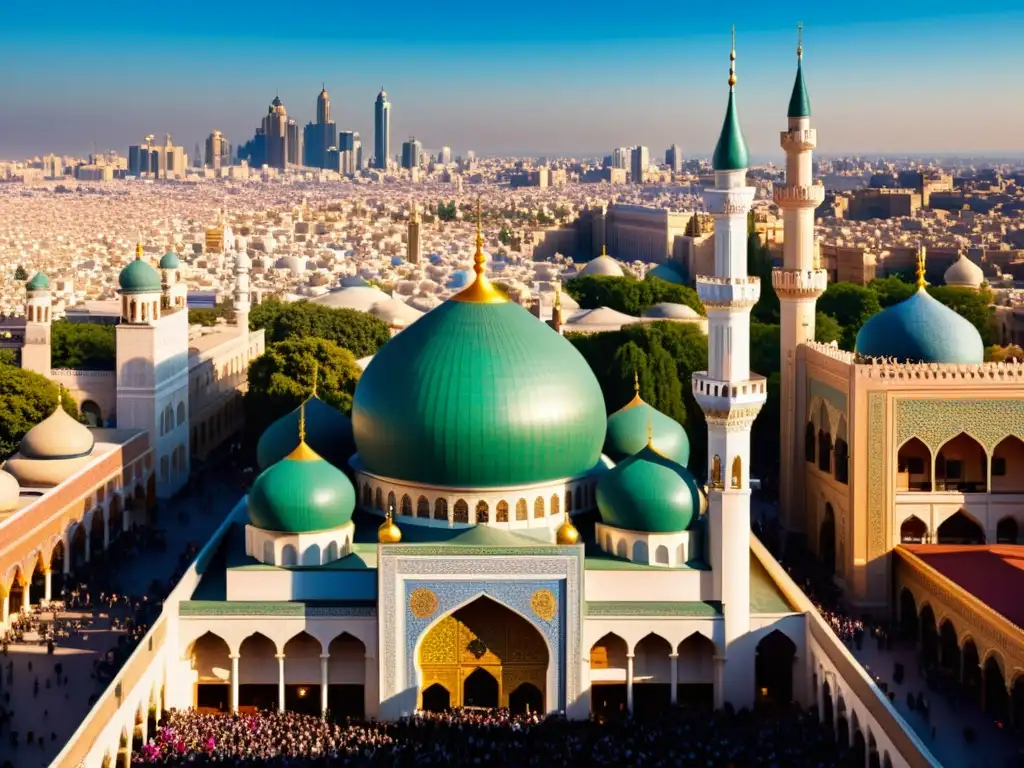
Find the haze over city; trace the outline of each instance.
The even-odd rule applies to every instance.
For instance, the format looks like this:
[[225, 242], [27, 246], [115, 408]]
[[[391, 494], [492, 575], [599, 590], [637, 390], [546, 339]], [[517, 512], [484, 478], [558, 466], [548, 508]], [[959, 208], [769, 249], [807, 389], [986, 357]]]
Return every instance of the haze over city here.
[[[189, 2], [169, 13], [119, 1], [105, 4], [105, 14], [68, 2], [0, 10], [7, 38], [0, 57], [10, 108], [0, 118], [0, 158], [121, 149], [149, 134], [169, 133], [188, 148], [216, 128], [238, 143], [250, 136], [276, 93], [300, 124], [311, 118], [321, 82], [330, 90], [338, 127], [371, 135], [373, 98], [383, 85], [394, 103], [392, 134], [396, 141], [413, 134], [427, 147], [473, 148], [480, 154], [602, 154], [621, 144], [642, 143], [658, 147], [677, 142], [690, 154], [709, 154], [720, 125], [731, 23], [737, 26], [739, 91], [750, 151], [755, 158], [779, 159], [778, 126], [767, 118], [789, 94], [797, 34], [788, 13], [766, 17], [764, 5], [743, 0], [723, 8], [652, 4], [641, 15], [599, 5], [581, 9], [535, 3], [519, 6], [514, 18], [498, 18], [495, 8], [459, 3], [436, 13], [409, 3], [390, 4], [384, 14], [368, 4], [344, 11], [320, 2], [287, 14], [268, 2], [221, 4], [214, 19], [206, 6]], [[1009, 78], [1024, 69], [1024, 54], [1017, 44], [1024, 18], [1015, 0], [986, 2], [984, 14], [963, 14], [961, 5], [915, 1], [898, 4], [866, 2], [843, 11], [800, 9], [805, 27], [806, 70], [818, 128], [830, 136], [828, 153], [1012, 153], [1018, 150], [1024, 105], [1010, 96]]]

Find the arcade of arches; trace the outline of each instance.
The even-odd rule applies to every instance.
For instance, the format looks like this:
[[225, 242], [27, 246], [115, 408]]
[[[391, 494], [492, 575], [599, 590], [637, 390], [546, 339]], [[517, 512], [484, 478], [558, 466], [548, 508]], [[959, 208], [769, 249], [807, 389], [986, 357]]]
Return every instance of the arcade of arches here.
[[[674, 647], [665, 639], [652, 631], [632, 647], [615, 632], [604, 635], [590, 648], [591, 710], [596, 716], [608, 716], [628, 712], [639, 715], [655, 715], [668, 706], [675, 705], [698, 709], [711, 709], [715, 704], [714, 686], [718, 661], [715, 643], [697, 631]], [[793, 698], [793, 681], [796, 647], [792, 640], [779, 630], [772, 630], [761, 639], [756, 648], [754, 686], [757, 706], [789, 705]]]
[[[815, 682], [815, 687], [819, 690], [821, 721], [835, 734], [836, 742], [842, 749], [851, 751], [849, 765], [862, 766], [866, 765], [870, 768], [892, 768], [892, 761], [888, 752], [880, 753], [877, 741], [869, 725], [866, 729], [860, 722], [857, 713], [850, 711], [842, 693], [834, 690], [827, 679], [819, 683]], [[818, 675], [814, 675], [817, 682]]]
[[441, 619], [427, 631], [420, 643], [417, 660], [420, 683], [420, 707], [431, 712], [460, 706], [507, 707], [514, 712], [545, 711], [549, 654], [545, 639], [532, 624], [515, 612], [486, 597], [480, 597]]
[[303, 631], [288, 639], [280, 653], [274, 642], [261, 633], [255, 633], [243, 639], [235, 655], [225, 640], [212, 632], [205, 633], [193, 643], [188, 654], [195, 675], [194, 706], [203, 711], [248, 711], [257, 708], [317, 714], [329, 712], [336, 717], [363, 717], [367, 659], [365, 643], [346, 632], [339, 633], [325, 648], [320, 640]]
[[922, 492], [939, 491], [956, 491], [966, 493], [1024, 493], [1024, 441], [1013, 435], [1006, 436], [989, 452], [972, 435], [962, 432], [943, 444], [934, 454], [922, 440], [916, 437], [910, 438], [898, 450], [895, 488], [897, 492], [916, 491]]

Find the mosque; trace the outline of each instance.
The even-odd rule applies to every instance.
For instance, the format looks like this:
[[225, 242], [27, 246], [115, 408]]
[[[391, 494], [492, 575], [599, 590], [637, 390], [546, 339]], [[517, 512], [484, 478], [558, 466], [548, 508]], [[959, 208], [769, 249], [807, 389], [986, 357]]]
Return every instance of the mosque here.
[[[623, 711], [646, 714], [676, 703], [718, 708], [793, 701], [814, 706], [876, 766], [934, 766], [934, 758], [750, 529], [750, 429], [766, 398], [766, 379], [749, 370], [749, 314], [760, 293], [759, 280], [746, 274], [747, 215], [756, 190], [745, 182], [749, 156], [737, 113], [734, 46], [731, 54], [727, 110], [713, 158], [715, 184], [704, 195], [714, 221], [714, 273], [695, 279], [708, 323], [709, 367], [693, 376], [692, 389], [708, 421], [708, 475], [697, 478], [687, 468], [691, 446], [683, 427], [635, 397], [608, 417], [596, 377], [570, 342], [490, 284], [479, 224], [472, 283], [393, 337], [367, 364], [355, 391], [351, 419], [311, 396], [263, 433], [257, 450], [260, 473], [168, 597], [161, 615], [56, 761], [62, 765], [128, 764], [133, 733], [145, 736], [167, 707], [230, 711], [259, 707], [392, 719], [417, 711], [467, 706], [564, 713], [571, 718]], [[813, 241], [809, 151], [815, 145], [802, 73], [799, 67], [782, 142], [789, 161], [794, 243]], [[138, 299], [125, 291], [127, 312], [143, 312]]]

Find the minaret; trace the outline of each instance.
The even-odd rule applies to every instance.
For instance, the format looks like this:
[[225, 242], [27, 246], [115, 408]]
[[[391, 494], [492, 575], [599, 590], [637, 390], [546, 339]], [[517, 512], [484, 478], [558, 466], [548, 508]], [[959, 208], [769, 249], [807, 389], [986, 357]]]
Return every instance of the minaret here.
[[233, 308], [235, 315], [235, 321], [239, 334], [247, 335], [249, 331], [249, 323], [248, 319], [250, 308], [250, 287], [249, 272], [251, 261], [244, 250], [239, 249], [236, 254], [235, 263], [235, 284], [233, 302]]
[[411, 264], [418, 264], [421, 259], [421, 219], [418, 206], [414, 205], [408, 223], [407, 262]]
[[731, 703], [736, 709], [753, 705], [754, 647], [746, 642], [750, 624], [750, 436], [752, 424], [766, 399], [766, 379], [749, 371], [750, 313], [760, 294], [759, 279], [747, 275], [747, 218], [756, 190], [745, 183], [749, 156], [738, 118], [735, 96], [735, 31], [730, 59], [729, 92], [725, 120], [713, 156], [715, 187], [704, 191], [705, 202], [715, 221], [714, 276], [701, 275], [696, 278], [697, 291], [707, 311], [709, 343], [708, 370], [693, 374], [693, 393], [705, 414], [708, 430], [708, 492], [709, 548], [715, 595], [723, 603], [724, 653], [715, 658], [715, 708]]
[[781, 318], [780, 339], [781, 400], [780, 405], [780, 508], [782, 525], [787, 531], [807, 533], [804, 512], [802, 481], [805, 419], [800, 403], [806, 401], [806, 395], [801, 396], [802, 384], [798, 381], [796, 360], [799, 346], [815, 339], [816, 300], [826, 289], [827, 271], [818, 268], [815, 257], [814, 210], [824, 199], [823, 187], [813, 182], [811, 153], [816, 144], [816, 131], [810, 127], [810, 106], [802, 71], [802, 25], [798, 25], [797, 72], [788, 110], [788, 129], [781, 133], [781, 145], [786, 154], [786, 184], [774, 188], [774, 201], [783, 212], [784, 232], [783, 268], [773, 269], [772, 285], [780, 301]]
[[21, 353], [21, 367], [48, 377], [51, 375], [52, 361], [51, 331], [52, 313], [52, 302], [49, 279], [43, 272], [38, 272], [26, 285], [26, 295], [25, 315], [26, 321], [24, 341]]

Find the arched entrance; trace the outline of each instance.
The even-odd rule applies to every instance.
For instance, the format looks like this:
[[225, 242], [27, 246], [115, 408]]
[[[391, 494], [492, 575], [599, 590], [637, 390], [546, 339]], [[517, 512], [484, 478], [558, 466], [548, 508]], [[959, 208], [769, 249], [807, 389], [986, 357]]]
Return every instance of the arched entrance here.
[[835, 719], [833, 701], [829, 684], [827, 681], [822, 684], [822, 694], [823, 704], [822, 721], [828, 730], [834, 730], [835, 724]]
[[508, 707], [511, 693], [525, 683], [533, 685], [543, 696], [547, 689], [547, 673], [550, 660], [546, 642], [536, 627], [517, 613], [484, 595], [439, 620], [427, 631], [421, 640], [417, 658], [421, 695], [420, 708], [435, 708], [441, 705], [443, 697], [436, 689], [427, 696], [432, 687], [440, 686], [448, 694], [448, 703], [440, 708], [467, 706]]
[[84, 400], [79, 408], [80, 414], [85, 424], [91, 428], [102, 427], [103, 423], [102, 415], [100, 407], [93, 400]]
[[793, 698], [793, 672], [796, 653], [796, 647], [791, 639], [778, 630], [773, 630], [759, 642], [756, 648], [755, 671], [755, 703], [760, 706], [788, 706]]
[[985, 544], [985, 537], [983, 528], [972, 518], [960, 510], [942, 523], [937, 529], [937, 540], [939, 544]]
[[1012, 517], [1004, 517], [997, 523], [996, 538], [998, 544], [1016, 544], [1018, 536], [1018, 526], [1016, 520]]
[[902, 524], [900, 530], [900, 537], [901, 543], [908, 544], [920, 544], [925, 543], [927, 536], [927, 525], [918, 517], [911, 515]]
[[191, 667], [196, 673], [196, 681], [194, 705], [200, 710], [226, 712], [230, 707], [230, 686], [231, 664], [229, 647], [221, 637], [208, 631], [193, 643], [191, 655]]
[[442, 712], [451, 708], [451, 699], [449, 691], [442, 685], [438, 683], [434, 683], [425, 689], [422, 694], [422, 700], [421, 709], [430, 712]]
[[962, 661], [962, 683], [968, 691], [976, 695], [981, 686], [981, 669], [977, 647], [972, 639], [965, 640], [961, 651]]
[[955, 629], [949, 620], [944, 620], [941, 625], [939, 633], [940, 663], [943, 668], [955, 675], [959, 675], [961, 666], [960, 651], [957, 635]]
[[509, 709], [512, 714], [520, 714], [544, 711], [544, 705], [543, 696], [541, 692], [537, 687], [530, 683], [523, 683], [512, 692], [509, 696]]
[[835, 574], [836, 558], [835, 536], [836, 532], [834, 511], [831, 504], [826, 504], [824, 514], [819, 533], [819, 556], [824, 573], [827, 577], [831, 577]]
[[919, 634], [917, 608], [915, 600], [909, 589], [903, 588], [900, 594], [900, 625], [903, 638], [916, 643]]
[[627, 710], [627, 698], [626, 685], [628, 646], [624, 639], [613, 633], [607, 633], [590, 648], [591, 687], [591, 712], [598, 717], [623, 716]]
[[991, 717], [1000, 721], [1005, 720], [1007, 712], [1007, 702], [1008, 696], [1002, 670], [1000, 665], [995, 656], [990, 656], [984, 663], [982, 671], [984, 682], [984, 712]]

